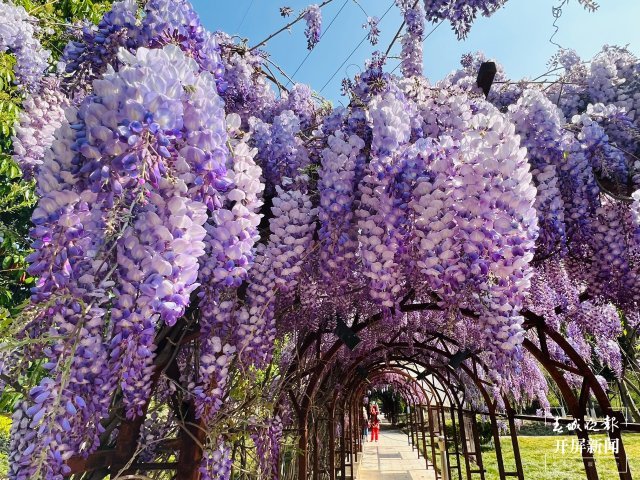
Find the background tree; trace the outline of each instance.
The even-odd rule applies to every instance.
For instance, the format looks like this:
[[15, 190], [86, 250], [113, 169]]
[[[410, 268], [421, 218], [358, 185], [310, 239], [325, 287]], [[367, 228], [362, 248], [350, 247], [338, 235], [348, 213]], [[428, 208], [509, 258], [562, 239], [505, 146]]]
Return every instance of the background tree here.
[[[36, 200], [34, 181], [24, 180], [19, 167], [12, 158], [14, 128], [25, 99], [25, 92], [17, 85], [14, 69], [16, 58], [8, 51], [0, 53], [0, 260], [0, 322], [6, 322], [11, 315], [15, 315], [22, 307], [29, 294], [29, 288], [33, 283], [33, 279], [26, 272], [25, 258], [31, 250], [28, 233], [31, 226], [30, 219]], [[27, 13], [38, 20], [42, 45], [51, 52], [50, 69], [54, 69], [68, 41], [83, 22], [97, 23], [105, 12], [111, 7], [112, 1], [108, 0], [17, 0], [12, 4], [24, 7]]]

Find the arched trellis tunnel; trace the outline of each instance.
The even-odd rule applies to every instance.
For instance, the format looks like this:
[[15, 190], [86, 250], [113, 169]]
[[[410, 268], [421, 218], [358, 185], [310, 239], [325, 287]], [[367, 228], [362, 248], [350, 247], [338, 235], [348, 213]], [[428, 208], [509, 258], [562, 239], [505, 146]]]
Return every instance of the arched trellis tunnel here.
[[[330, 322], [322, 327], [297, 339], [295, 359], [289, 364], [275, 402], [276, 414], [290, 404], [293, 412], [293, 427], [286, 433], [297, 440], [297, 455], [292, 459], [280, 458], [282, 478], [348, 479], [363, 447], [360, 435], [362, 402], [365, 392], [377, 383], [387, 383], [390, 373], [403, 380], [395, 385], [409, 407], [407, 424], [410, 440], [425, 460], [425, 468], [434, 468], [439, 479], [445, 467], [447, 478], [486, 479], [483, 456], [479, 446], [477, 417], [481, 415], [489, 419], [500, 480], [511, 478], [525, 479], [515, 422], [519, 420], [547, 422], [549, 417], [518, 414], [509, 395], [496, 394], [500, 389], [492, 383], [490, 370], [479, 355], [466, 352], [455, 339], [439, 332], [429, 332], [418, 335], [398, 328], [388, 335], [374, 335], [375, 342], [350, 352], [342, 339], [338, 338]], [[568, 409], [568, 417], [557, 419], [561, 425], [576, 421], [579, 428], [575, 432], [582, 445], [588, 445], [587, 406], [590, 397], [596, 400], [601, 417], [615, 418], [617, 427], [608, 431], [609, 438], [619, 443], [619, 450], [614, 455], [620, 480], [630, 480], [634, 477], [628, 466], [622, 432], [640, 432], [640, 424], [626, 422], [623, 413], [613, 408], [606, 392], [587, 363], [562, 335], [546, 324], [543, 317], [525, 311], [527, 335], [524, 345], [555, 382]], [[149, 463], [139, 460], [136, 444], [145, 416], [121, 421], [114, 448], [100, 450], [84, 458], [72, 457], [68, 462], [74, 474], [112, 475], [163, 470], [177, 472], [175, 478], [196, 480], [200, 478], [197, 466], [202, 458], [205, 433], [195, 417], [192, 406], [188, 402], [182, 405], [185, 421], [179, 437], [164, 442], [162, 448], [174, 453], [177, 462]], [[184, 325], [176, 325], [174, 338], [171, 333], [159, 349], [156, 385], [161, 373], [178, 378], [180, 374], [175, 353], [194, 340], [196, 332], [184, 334]], [[350, 326], [351, 333], [363, 336], [383, 323], [383, 315], [379, 313], [364, 319], [355, 319]], [[587, 448], [581, 448], [585, 479], [594, 480], [599, 478], [593, 453]], [[409, 303], [410, 295], [401, 304], [401, 312], [438, 311], [437, 303]], [[514, 465], [505, 465], [502, 449], [506, 440], [514, 453]], [[552, 359], [549, 350], [551, 346], [564, 352], [565, 362]], [[509, 439], [500, 436], [500, 421], [508, 423]], [[438, 449], [445, 451], [446, 463], [439, 454]], [[438, 436], [444, 442], [436, 447]], [[573, 377], [570, 383], [566, 377], [568, 373]], [[449, 422], [453, 429], [443, 428]]]
[[[389, 361], [403, 362], [394, 367], [409, 371], [407, 361], [420, 366], [420, 371], [413, 369], [413, 381], [427, 383], [425, 379], [419, 381], [414, 378], [424, 371], [437, 379], [442, 388], [442, 396], [438, 396], [435, 405], [414, 405], [411, 427], [412, 437], [417, 442], [419, 425], [424, 428], [422, 408], [435, 409], [444, 424], [444, 411], [448, 410], [452, 423], [463, 426], [454, 437], [445, 441], [453, 444], [456, 457], [455, 463], [448, 462], [449, 470], [453, 464], [457, 472], [448, 472], [448, 478], [462, 478], [461, 461], [466, 463], [466, 479], [485, 478], [480, 448], [469, 450], [469, 444], [478, 445], [476, 421], [477, 414], [487, 415], [490, 420], [500, 480], [510, 477], [525, 479], [515, 425], [516, 420], [547, 422], [547, 417], [518, 414], [510, 404], [509, 398], [502, 396], [502, 409], [493, 397], [494, 386], [487, 378], [487, 368], [476, 354], [463, 362], [458, 361], [460, 349], [455, 340], [438, 333], [432, 333], [431, 338], [412, 342], [397, 342], [400, 333], [396, 333], [394, 341], [383, 342], [347, 363], [338, 366], [331, 360], [343, 347], [339, 339], [320, 357], [296, 410], [298, 416], [299, 438], [298, 478], [345, 478], [362, 447], [359, 440], [362, 391], [367, 379], [360, 373], [364, 370], [371, 374], [389, 369]], [[587, 448], [589, 441], [586, 415], [588, 399], [592, 396], [596, 401], [602, 416], [615, 419], [616, 428], [608, 430], [609, 438], [620, 446], [614, 455], [620, 480], [632, 479], [621, 432], [640, 432], [640, 425], [626, 422], [622, 412], [613, 409], [606, 392], [587, 363], [561, 334], [546, 325], [544, 318], [531, 312], [524, 312], [529, 335], [523, 346], [532, 354], [556, 384], [568, 409], [569, 417], [557, 419], [561, 425], [576, 421], [579, 428], [574, 430], [580, 442], [585, 475], [588, 480], [599, 479], [594, 453]], [[328, 425], [326, 443], [319, 438], [315, 422], [313, 435], [309, 435], [309, 412], [314, 406], [328, 404], [327, 413]], [[501, 449], [501, 440], [498, 427], [498, 419], [507, 420], [515, 459], [512, 471], [506, 468]], [[486, 409], [480, 410], [465, 402], [466, 386], [456, 371], [460, 369], [480, 392]], [[566, 355], [567, 363], [560, 362], [550, 357], [548, 347], [552, 344]], [[403, 307], [404, 311], [438, 308], [431, 305], [409, 305]], [[574, 389], [564, 375], [577, 376], [579, 388]], [[356, 332], [364, 331], [370, 324], [364, 323], [353, 325]], [[319, 445], [327, 443], [329, 458], [322, 458], [323, 448]], [[433, 435], [440, 432], [428, 421], [433, 446]], [[369, 321], [373, 324], [380, 319], [375, 316]], [[474, 437], [474, 441], [467, 444], [467, 437]], [[327, 404], [328, 391], [333, 395]], [[340, 435], [335, 435], [337, 424]], [[435, 452], [430, 462], [435, 463]], [[296, 396], [289, 391], [291, 399]]]

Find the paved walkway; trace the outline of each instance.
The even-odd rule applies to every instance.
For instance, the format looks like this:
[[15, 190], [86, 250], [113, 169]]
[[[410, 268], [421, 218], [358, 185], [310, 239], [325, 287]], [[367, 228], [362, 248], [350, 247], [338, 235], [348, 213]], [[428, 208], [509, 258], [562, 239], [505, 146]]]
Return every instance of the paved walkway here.
[[407, 444], [407, 436], [398, 430], [383, 430], [377, 443], [368, 442], [364, 444], [364, 454], [356, 480], [436, 480], [433, 470], [426, 471], [424, 458], [417, 458], [417, 451]]

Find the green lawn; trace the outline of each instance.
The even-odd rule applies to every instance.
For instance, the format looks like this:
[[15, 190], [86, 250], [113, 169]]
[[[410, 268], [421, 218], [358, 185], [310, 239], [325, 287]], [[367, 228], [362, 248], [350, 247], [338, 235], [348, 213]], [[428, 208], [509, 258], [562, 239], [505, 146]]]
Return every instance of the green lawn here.
[[[582, 460], [580, 453], [571, 453], [572, 436], [519, 436], [519, 443], [524, 472], [526, 480], [585, 480], [585, 475]], [[640, 477], [640, 434], [624, 434], [623, 439], [630, 465], [631, 471]], [[600, 480], [614, 480], [619, 478], [612, 453], [596, 453], [596, 463]], [[485, 450], [483, 454], [483, 460], [487, 471], [486, 480], [499, 480], [495, 455], [493, 450]], [[513, 451], [509, 437], [502, 437], [501, 441], [505, 467], [509, 471], [515, 471]], [[564, 454], [557, 451], [557, 442], [566, 439], [567, 448]], [[603, 444], [605, 435], [591, 435], [590, 438]]]

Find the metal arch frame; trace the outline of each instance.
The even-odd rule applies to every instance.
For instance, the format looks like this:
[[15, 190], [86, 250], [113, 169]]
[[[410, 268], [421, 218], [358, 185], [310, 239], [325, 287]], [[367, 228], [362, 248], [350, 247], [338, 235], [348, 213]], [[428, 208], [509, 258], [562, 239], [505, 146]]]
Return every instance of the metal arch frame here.
[[[362, 395], [365, 389], [369, 389], [373, 390], [377, 389], [386, 382], [388, 384], [396, 390], [401, 391], [406, 395], [416, 402], [430, 402], [433, 398], [434, 392], [432, 391], [430, 396], [425, 387], [405, 372], [402, 374], [402, 368], [397, 365], [385, 365], [384, 367], [376, 368], [371, 377], [367, 376], [366, 381], [370, 382], [366, 387], [362, 381], [358, 388], [357, 393], [354, 394], [354, 398]], [[423, 397], [419, 397], [419, 392], [415, 392], [412, 388], [412, 383], [415, 383], [421, 387]], [[389, 379], [385, 376], [390, 375], [398, 375], [402, 378]]]
[[[448, 400], [451, 418], [454, 426], [454, 435], [456, 435], [455, 428], [455, 418], [454, 411], [460, 413], [462, 407], [460, 401], [447, 386], [446, 380], [439, 378], [441, 389], [426, 379], [419, 380], [403, 370], [407, 370], [418, 375], [418, 371], [401, 364], [395, 365], [380, 364], [374, 366], [376, 376], [381, 377], [389, 372], [399, 374], [409, 381], [404, 386], [404, 391], [411, 390], [411, 386], [419, 387], [423, 393], [427, 397], [427, 392], [421, 382], [425, 383], [432, 394], [433, 405], [428, 397], [426, 404], [416, 400], [414, 392], [410, 397], [413, 401], [408, 415], [409, 427], [408, 438], [417, 451], [418, 457], [422, 454], [425, 460], [425, 468], [429, 469], [429, 462], [426, 437], [424, 411], [425, 406], [429, 417], [428, 421], [432, 465], [437, 479], [439, 478], [438, 465], [434, 438], [437, 433], [444, 434], [445, 450], [447, 457], [452, 453], [448, 451], [446, 430], [435, 432], [432, 422], [431, 412], [435, 410], [438, 417], [438, 424], [442, 426], [446, 423], [445, 412], [445, 400]], [[361, 388], [350, 388], [351, 394], [346, 400], [348, 404], [355, 403], [358, 398], [363, 395], [364, 381], [360, 381]], [[457, 439], [454, 439], [456, 462], [455, 466], [458, 470], [458, 477], [462, 479], [462, 472], [460, 468], [460, 454]], [[461, 431], [461, 442], [463, 446], [463, 455], [466, 454], [466, 442], [465, 433]], [[448, 474], [451, 479], [451, 465], [448, 461]], [[420, 437], [422, 437], [423, 452], [420, 451]], [[439, 373], [432, 370], [431, 374], [440, 377]], [[465, 461], [469, 470], [468, 458], [465, 456]]]
[[[526, 321], [525, 326], [528, 330], [535, 329], [540, 344], [540, 348], [529, 339], [525, 339], [523, 345], [545, 368], [552, 377], [560, 389], [574, 419], [578, 420], [581, 429], [577, 432], [579, 437], [589, 441], [584, 416], [590, 392], [592, 392], [604, 414], [618, 421], [620, 428], [607, 430], [610, 440], [618, 442], [619, 450], [614, 456], [618, 469], [620, 480], [632, 480], [632, 476], [629, 466], [623, 440], [621, 434], [623, 430], [640, 432], [640, 424], [627, 423], [622, 413], [613, 409], [606, 393], [600, 384], [591, 368], [562, 335], [547, 325], [544, 318], [531, 312], [523, 312]], [[547, 347], [550, 340], [555, 342], [575, 365], [575, 369], [570, 366], [551, 359]], [[593, 455], [583, 449], [583, 457], [588, 480], [597, 480], [598, 476]], [[579, 395], [575, 394], [564, 378], [563, 372], [576, 373], [583, 378]], [[586, 464], [590, 461], [591, 465]]]
[[[481, 452], [472, 452], [476, 457], [479, 469], [472, 472], [469, 460], [469, 453], [467, 449], [466, 436], [463, 417], [463, 408], [464, 398], [458, 398], [453, 387], [453, 383], [450, 378], [444, 378], [437, 367], [414, 359], [413, 364], [421, 366], [437, 378], [442, 388], [438, 388], [425, 378], [424, 380], [433, 392], [440, 407], [437, 411], [440, 418], [439, 422], [444, 423], [445, 398], [449, 403], [449, 407], [452, 421], [455, 427], [455, 417], [454, 410], [458, 413], [460, 430], [460, 442], [462, 446], [462, 453], [467, 469], [467, 479], [471, 478], [471, 473], [478, 473], [484, 478], [483, 466]], [[455, 451], [447, 454], [455, 453], [457, 462], [455, 466], [458, 470], [458, 475], [461, 479], [462, 473], [460, 466], [460, 452], [458, 446], [458, 438], [453, 438]], [[434, 434], [433, 426], [429, 424], [432, 450], [432, 463], [437, 464], [436, 456], [433, 442]], [[398, 364], [397, 368], [405, 369], [419, 374], [418, 369], [413, 369], [405, 364]], [[419, 440], [416, 424], [416, 436], [415, 441], [413, 436], [414, 430], [411, 426], [411, 440], [415, 445]], [[404, 355], [398, 354], [397, 357], [392, 357], [392, 361], [406, 361]], [[479, 444], [477, 432], [473, 424], [473, 428], [474, 443]], [[423, 413], [420, 409], [421, 414], [420, 423], [424, 429], [424, 423]], [[409, 377], [417, 384], [421, 381], [413, 377]], [[417, 424], [418, 418], [413, 416], [412, 422]], [[426, 441], [423, 430], [423, 441], [426, 450]], [[457, 374], [453, 372], [457, 381], [461, 382]], [[380, 365], [381, 371], [388, 367]], [[430, 360], [429, 350], [425, 351]], [[445, 445], [448, 440], [445, 433]], [[451, 369], [447, 369], [448, 373], [452, 373]], [[428, 460], [425, 456], [426, 461], [428, 466]], [[445, 395], [444, 399], [440, 393]], [[436, 476], [439, 474], [436, 469]]]
[[[619, 451], [615, 458], [621, 480], [631, 480], [632, 476], [629, 470], [620, 430], [624, 430], [640, 431], [640, 425], [623, 423], [621, 413], [613, 410], [604, 391], [595, 378], [595, 375], [587, 364], [563, 337], [545, 324], [544, 318], [528, 311], [522, 311], [523, 316], [528, 320], [524, 327], [530, 329], [536, 327], [541, 345], [546, 345], [546, 336], [558, 344], [570, 360], [576, 364], [575, 368], [553, 360], [528, 339], [524, 342], [524, 346], [540, 363], [550, 374], [560, 388], [565, 401], [572, 402], [571, 398], [575, 396], [566, 382], [563, 383], [559, 368], [583, 376], [583, 386], [577, 408], [573, 409], [574, 418], [578, 420], [584, 426], [584, 415], [579, 408], [585, 405], [590, 389], [594, 394], [602, 411], [619, 420], [620, 429], [608, 433], [613, 440], [618, 440]], [[319, 377], [342, 345], [336, 341], [332, 346], [323, 356], [318, 366], [314, 367], [315, 373], [306, 389], [302, 407], [307, 407], [318, 386]], [[588, 445], [585, 441], [582, 450], [583, 462], [588, 480], [594, 480], [598, 478], [592, 454], [588, 450]], [[401, 311], [440, 310], [435, 304], [401, 304]], [[381, 314], [376, 314], [362, 324], [354, 325], [355, 332], [360, 331], [377, 322]], [[516, 450], [515, 455], [519, 478], [523, 478], [520, 454]], [[514, 413], [509, 407], [507, 411], [512, 432]], [[306, 462], [302, 460], [299, 464], [299, 473], [306, 472]], [[580, 437], [588, 440], [588, 435], [583, 427]], [[299, 445], [304, 451], [304, 435], [301, 435]], [[467, 369], [467, 373], [472, 378], [476, 375]], [[487, 402], [488, 406], [493, 407], [492, 402]], [[472, 364], [476, 369], [476, 361]], [[519, 449], [515, 443], [514, 448]]]
[[[339, 397], [344, 390], [334, 389], [333, 390], [327, 389], [324, 391], [332, 391], [333, 393], [328, 409], [329, 417], [333, 420], [335, 413], [335, 406]], [[334, 462], [335, 460], [332, 456], [329, 460], [330, 467], [330, 471], [333, 472], [331, 478], [335, 475], [335, 467]], [[358, 366], [354, 363], [350, 369], [351, 375], [347, 378], [358, 379], [353, 374], [354, 369]], [[333, 436], [330, 436], [329, 441], [330, 447], [330, 451], [333, 451], [334, 447], [334, 440]], [[323, 387], [330, 378], [326, 375], [322, 382]], [[354, 388], [350, 388], [347, 390], [353, 394]], [[387, 367], [381, 365], [380, 369], [382, 370]], [[344, 476], [343, 466], [341, 464], [341, 470]], [[418, 385], [425, 392], [423, 385]], [[433, 395], [439, 398], [438, 394], [434, 392]], [[314, 456], [314, 464], [317, 460]], [[355, 418], [359, 418], [358, 414]]]
[[[327, 365], [329, 360], [333, 358], [342, 345], [340, 342], [335, 342], [333, 346], [326, 352], [321, 360], [321, 368], [317, 370], [311, 379], [304, 394], [300, 407], [295, 410], [300, 413], [299, 420], [300, 435], [299, 444], [299, 448], [300, 454], [298, 460], [298, 478], [306, 478], [307, 472], [307, 428], [308, 412], [320, 381], [321, 377], [325, 377], [323, 373]], [[371, 321], [351, 327], [357, 332], [365, 328], [368, 324], [375, 323], [377, 318], [380, 314], [372, 316]]]
[[[319, 385], [321, 379], [326, 368], [342, 346], [341, 341], [336, 341], [320, 360], [319, 368], [315, 367], [314, 374], [310, 380], [300, 405], [296, 407], [296, 411], [301, 414], [299, 418], [300, 437], [299, 442], [298, 478], [305, 478], [307, 467], [306, 448], [308, 435], [307, 428], [307, 420], [308, 412]], [[457, 345], [456, 341], [442, 334], [430, 333], [429, 341], [435, 339], [442, 344], [443, 350], [437, 349], [429, 344], [429, 349], [449, 358], [453, 353], [448, 350], [445, 342]], [[490, 401], [490, 397], [482, 387], [481, 391], [489, 408], [492, 420], [492, 428], [496, 445], [500, 442], [498, 429], [495, 420], [495, 403]], [[401, 311], [432, 310], [440, 310], [436, 304], [410, 304], [401, 306]], [[519, 480], [523, 479], [522, 469], [516, 437], [512, 434], [512, 439], [516, 460], [517, 475]], [[376, 314], [367, 321], [351, 326], [354, 331], [358, 332], [377, 322], [381, 318], [381, 314]], [[473, 355], [474, 371], [468, 370], [467, 374], [472, 377], [477, 385], [487, 382], [477, 377], [476, 364], [480, 363], [485, 371], [489, 369]], [[496, 448], [501, 479], [505, 477], [504, 467], [500, 449]], [[425, 346], [424, 342], [415, 345]], [[508, 399], [505, 398], [505, 404], [508, 405]], [[507, 412], [512, 412], [510, 408]], [[514, 420], [510, 420], [511, 425]]]
[[[527, 338], [523, 344], [548, 372], [558, 385], [567, 405], [571, 404], [574, 417], [583, 427], [586, 402], [592, 392], [602, 412], [618, 421], [620, 428], [609, 432], [609, 438], [619, 441], [619, 451], [615, 458], [621, 480], [632, 480], [621, 434], [623, 430], [640, 432], [640, 423], [626, 423], [621, 412], [614, 411], [605, 392], [598, 382], [590, 367], [561, 335], [546, 324], [544, 317], [524, 309], [519, 313], [526, 319], [525, 329], [536, 329], [540, 348]], [[180, 453], [178, 463], [135, 463], [137, 435], [144, 420], [144, 415], [121, 423], [115, 447], [98, 451], [86, 457], [73, 457], [67, 462], [73, 474], [94, 471], [115, 471], [133, 461], [131, 470], [178, 470], [183, 480], [197, 480], [199, 476], [197, 466], [202, 455], [202, 448], [194, 438], [202, 429], [193, 416], [193, 405], [186, 404], [184, 429], [179, 438], [170, 440], [172, 450]], [[177, 349], [193, 340], [198, 334], [197, 328], [185, 316], [173, 327], [160, 335], [156, 341], [158, 354], [155, 361], [156, 372], [175, 370], [172, 360]], [[343, 344], [337, 340], [321, 357], [311, 370], [312, 375], [298, 410], [306, 416], [312, 398], [315, 394], [321, 374], [333, 362], [333, 358]], [[442, 311], [435, 302], [411, 304], [406, 303], [414, 298], [414, 291], [410, 290], [399, 303], [399, 312], [426, 311]], [[321, 331], [306, 333], [299, 342], [300, 358], [305, 357], [310, 346], [321, 340], [323, 334], [332, 332]], [[546, 347], [547, 341], [555, 342], [574, 366], [550, 359]], [[582, 377], [583, 383], [578, 396], [562, 378], [564, 372], [573, 373]], [[588, 480], [595, 480], [599, 477], [585, 444], [582, 451]], [[308, 435], [305, 427], [300, 433], [299, 443], [304, 460], [298, 463], [298, 471], [306, 473], [306, 446]], [[380, 321], [382, 314], [377, 313], [351, 327], [357, 333]], [[299, 366], [298, 361], [294, 360], [287, 372], [286, 378], [296, 379]], [[283, 388], [275, 405], [280, 405], [288, 388]], [[158, 377], [154, 375], [152, 390], [156, 390]], [[461, 310], [462, 315], [474, 316], [473, 312]], [[113, 422], [117, 422], [117, 412], [113, 411]], [[542, 420], [538, 417], [527, 417], [533, 420]]]
[[[522, 467], [516, 454], [516, 472], [507, 474], [504, 468], [504, 464], [501, 451], [500, 437], [496, 419], [497, 414], [496, 409], [496, 403], [485, 389], [484, 385], [492, 385], [485, 380], [480, 379], [475, 371], [462, 364], [461, 367], [466, 370], [467, 375], [472, 379], [482, 394], [489, 411], [488, 413], [491, 420], [492, 430], [493, 435], [496, 446], [496, 457], [501, 478], [502, 479], [506, 478], [506, 475], [514, 475], [521, 479], [523, 478]], [[441, 384], [445, 387], [450, 386], [444, 390], [448, 394], [454, 390], [451, 388], [452, 382], [450, 376], [452, 374], [457, 377], [455, 373], [451, 368], [447, 366], [447, 376], [446, 380], [434, 366], [426, 363], [419, 362], [406, 356], [406, 354], [402, 353], [395, 359], [405, 361], [409, 360], [421, 365], [422, 367], [431, 371], [431, 373], [437, 375]], [[430, 359], [434, 358], [428, 353], [437, 353], [446, 358], [452, 356], [453, 352], [437, 349], [435, 346], [415, 341], [413, 347], [422, 350]], [[369, 355], [362, 355], [358, 358], [365, 359], [370, 358], [370, 354], [380, 352], [391, 347], [396, 348], [411, 348], [408, 343], [391, 344], [387, 343], [378, 346], [373, 349]], [[512, 424], [511, 433], [512, 431], [511, 439], [513, 444], [514, 452], [519, 451], [514, 425]], [[454, 340], [440, 334], [434, 334], [440, 341], [458, 344]], [[359, 364], [357, 359], [352, 363], [346, 377], [353, 376], [355, 369]], [[487, 372], [488, 368], [477, 357], [473, 357], [474, 365], [475, 370], [475, 362], [480, 363]], [[503, 400], [506, 406], [509, 407], [509, 400], [503, 394]], [[459, 404], [460, 400], [456, 398], [455, 402], [449, 399], [450, 405]], [[444, 423], [444, 417], [440, 420]], [[459, 419], [459, 424], [463, 421]], [[460, 379], [456, 378], [462, 384]], [[459, 415], [462, 409], [460, 407]], [[443, 347], [447, 346], [443, 343]]]
[[[342, 478], [346, 477], [347, 457], [351, 458], [352, 454], [357, 462], [357, 453], [362, 447], [358, 444], [359, 434], [361, 429], [359, 409], [360, 411], [360, 404], [352, 401], [354, 397], [354, 391], [357, 390], [355, 386], [343, 389], [334, 389], [331, 400], [329, 404], [329, 411], [331, 419], [329, 433], [329, 479], [335, 480], [336, 476], [335, 453], [335, 429], [332, 427], [335, 422], [336, 405], [340, 396], [347, 391], [349, 399], [345, 399], [341, 410], [340, 421], [341, 426], [340, 451], [341, 460], [340, 465], [340, 469]], [[346, 440], [345, 417], [348, 413], [350, 420], [349, 450], [346, 449], [347, 438]], [[364, 379], [359, 379], [354, 376], [350, 377], [355, 384], [364, 386]], [[380, 371], [376, 373], [382, 376], [385, 372], [385, 367], [381, 366]], [[314, 445], [314, 463], [318, 463], [315, 454], [318, 445]], [[405, 375], [409, 375], [397, 368], [396, 372]], [[416, 388], [420, 388], [426, 394], [422, 386], [415, 384]], [[359, 433], [354, 436], [354, 430]], [[314, 480], [317, 478], [314, 471]], [[353, 427], [355, 422], [355, 430]]]
[[[333, 397], [331, 403], [334, 407], [339, 397], [345, 392], [349, 392], [344, 399], [342, 411], [342, 417], [348, 412], [351, 419], [355, 420], [356, 432], [361, 432], [360, 417], [359, 413], [361, 402], [354, 401], [364, 393], [366, 379], [351, 376], [351, 384], [342, 389], [334, 389]], [[350, 435], [349, 442], [350, 447], [348, 453], [345, 448], [341, 448], [341, 460], [340, 469], [342, 474], [342, 478], [345, 478], [347, 453], [351, 459], [352, 452], [356, 454], [352, 457], [357, 461], [357, 452], [362, 449], [357, 440], [360, 435], [356, 435], [354, 443], [354, 438]], [[389, 367], [379, 364], [373, 372], [375, 377], [381, 377], [385, 374], [391, 371], [412, 380], [412, 377], [399, 368]], [[410, 390], [410, 384], [415, 388], [411, 393], [411, 399], [414, 400], [413, 405], [417, 405], [415, 398], [419, 388], [426, 397], [426, 391], [423, 386], [414, 381], [407, 386]], [[330, 457], [330, 479], [335, 480], [335, 459]], [[330, 433], [329, 443], [333, 445], [336, 441], [330, 437], [334, 434], [331, 428]], [[343, 435], [341, 441], [341, 445], [346, 444], [346, 440]], [[353, 428], [349, 432], [353, 434]], [[353, 463], [349, 464], [353, 469]]]
[[[514, 450], [516, 472], [506, 472], [502, 451], [499, 429], [497, 422], [497, 402], [484, 386], [492, 386], [491, 382], [480, 378], [476, 370], [478, 364], [488, 373], [488, 367], [478, 358], [474, 355], [471, 359], [473, 363], [473, 370], [463, 363], [459, 366], [474, 383], [482, 395], [488, 410], [487, 414], [490, 419], [495, 448], [495, 452], [500, 478], [504, 479], [508, 476], [516, 476], [519, 480], [523, 480], [524, 474], [519, 455], [519, 446], [514, 422], [513, 409], [511, 409], [508, 397], [501, 392], [501, 396], [504, 403], [510, 428], [512, 446]], [[440, 383], [444, 386], [449, 385], [449, 393], [454, 389], [450, 387], [453, 383], [450, 378], [453, 373], [464, 391], [465, 386], [461, 379], [457, 378], [457, 374], [447, 365], [447, 378], [442, 377], [438, 369], [433, 369], [431, 373], [438, 376]], [[423, 351], [427, 354], [434, 352], [446, 357], [453, 354], [452, 353], [418, 341], [413, 347]], [[403, 342], [395, 344], [386, 344], [385, 347], [410, 348], [409, 344]], [[456, 344], [453, 339], [444, 338], [443, 340]], [[460, 412], [462, 414], [462, 404], [459, 404]], [[472, 410], [473, 413], [480, 413]], [[455, 402], [450, 401], [451, 405]], [[430, 368], [423, 365], [424, 368]]]

